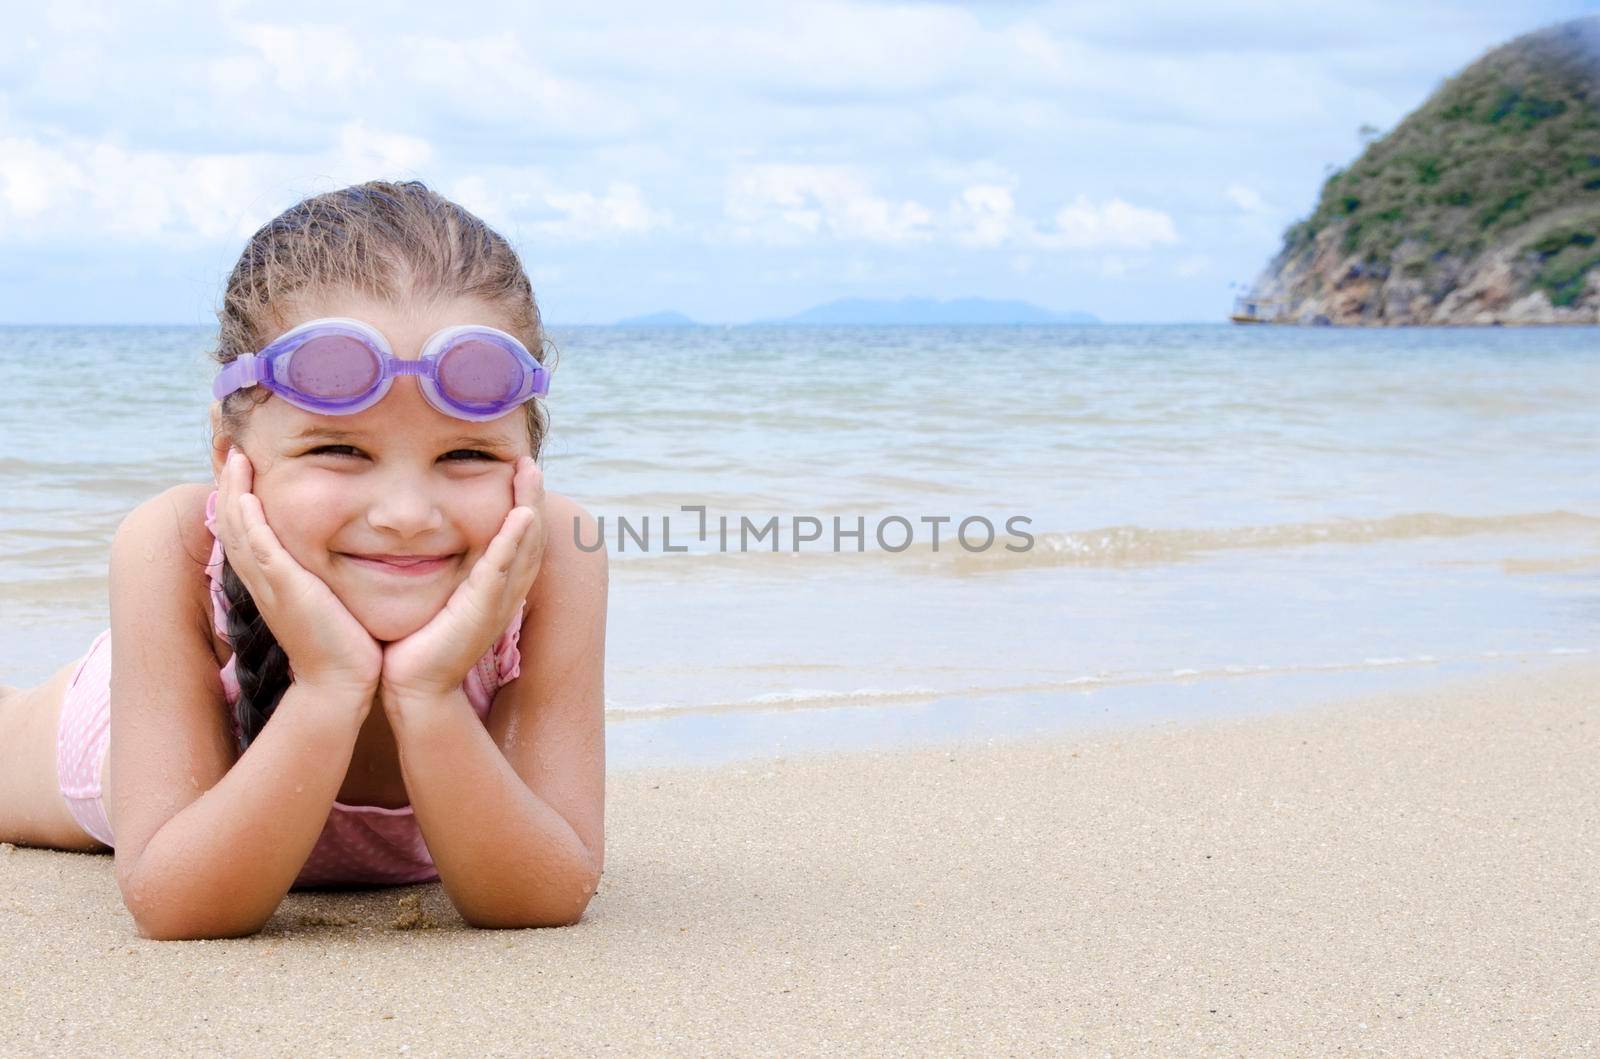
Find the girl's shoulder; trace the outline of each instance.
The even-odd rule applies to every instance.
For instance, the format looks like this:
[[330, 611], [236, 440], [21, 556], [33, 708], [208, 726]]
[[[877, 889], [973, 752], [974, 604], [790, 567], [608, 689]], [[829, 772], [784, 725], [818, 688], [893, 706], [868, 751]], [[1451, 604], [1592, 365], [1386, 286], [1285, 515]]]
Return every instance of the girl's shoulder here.
[[176, 547], [193, 559], [203, 575], [205, 565], [209, 562], [214, 538], [205, 523], [207, 500], [214, 488], [212, 483], [196, 483], [176, 484], [141, 504], [128, 516], [127, 523], [134, 531], [152, 537], [144, 543], [157, 546]]
[[578, 502], [560, 493], [546, 491], [542, 507], [542, 517], [545, 524], [545, 538], [544, 563], [577, 564], [589, 570], [606, 571], [605, 548], [595, 548], [594, 543], [600, 540], [601, 530], [595, 518]]
[[578, 502], [563, 494], [552, 491], [545, 491], [542, 514], [547, 526], [560, 522], [570, 530], [576, 521], [588, 526], [594, 522], [593, 517]]
[[119, 536], [131, 535], [137, 542], [162, 554], [174, 548], [191, 557], [202, 567], [209, 561], [213, 538], [205, 523], [207, 499], [214, 487], [209, 483], [183, 483], [169, 488], [138, 505], [125, 517], [118, 531]]
[[564, 614], [571, 617], [575, 609], [605, 611], [609, 575], [607, 550], [600, 545], [601, 531], [596, 519], [578, 502], [562, 494], [546, 491], [542, 505], [545, 539], [539, 572], [528, 593], [523, 629], [524, 636], [540, 635], [534, 627], [541, 615]]
[[[161, 580], [160, 590], [182, 597], [183, 612], [195, 615], [199, 627], [211, 631], [211, 602], [208, 570], [214, 539], [205, 522], [207, 499], [215, 486], [208, 483], [185, 483], [171, 487], [133, 508], [120, 525], [113, 554], [138, 555], [148, 565], [145, 573], [157, 576]], [[214, 656], [218, 638], [212, 635]], [[113, 563], [112, 577], [118, 576]]]

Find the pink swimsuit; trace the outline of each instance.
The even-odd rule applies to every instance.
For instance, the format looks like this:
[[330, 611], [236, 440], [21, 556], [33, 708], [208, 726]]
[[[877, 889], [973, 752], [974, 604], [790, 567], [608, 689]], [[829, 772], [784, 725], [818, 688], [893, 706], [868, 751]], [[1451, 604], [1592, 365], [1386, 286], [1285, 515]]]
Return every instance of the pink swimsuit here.
[[[437, 880], [437, 872], [410, 805], [400, 808], [334, 803], [322, 832], [294, 885], [375, 884], [396, 885]], [[110, 630], [104, 631], [93, 642], [74, 673], [63, 699], [58, 737], [57, 768], [61, 792], [72, 814], [89, 835], [109, 846], [115, 845], [101, 797], [100, 772], [109, 744]], [[486, 722], [496, 690], [520, 674], [520, 654], [517, 646], [522, 618], [521, 607], [505, 631], [468, 674], [462, 686], [477, 715]], [[222, 547], [215, 538], [208, 568], [214, 627], [226, 641], [228, 604], [221, 586]], [[230, 708], [239, 696], [234, 657], [219, 672]], [[217, 493], [211, 493], [206, 506], [206, 527], [213, 530]], [[232, 728], [237, 741], [237, 719]]]

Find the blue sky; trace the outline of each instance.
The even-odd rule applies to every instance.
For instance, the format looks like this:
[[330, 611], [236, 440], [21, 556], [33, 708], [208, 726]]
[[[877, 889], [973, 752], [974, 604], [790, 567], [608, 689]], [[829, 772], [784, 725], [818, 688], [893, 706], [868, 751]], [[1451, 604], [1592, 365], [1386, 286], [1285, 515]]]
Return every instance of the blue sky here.
[[211, 323], [222, 279], [254, 229], [300, 197], [374, 177], [421, 178], [493, 223], [521, 252], [548, 321], [585, 324], [670, 307], [711, 322], [779, 317], [836, 297], [1012, 297], [1117, 321], [1217, 320], [1275, 250], [1284, 226], [1310, 210], [1327, 167], [1354, 155], [1362, 123], [1388, 129], [1449, 75], [1493, 45], [1552, 22], [1600, 10], [1600, 2], [1282, 4], [1278, 3], [716, 3], [520, 4], [167, 3], [13, 4], [0, 45], [0, 322]]

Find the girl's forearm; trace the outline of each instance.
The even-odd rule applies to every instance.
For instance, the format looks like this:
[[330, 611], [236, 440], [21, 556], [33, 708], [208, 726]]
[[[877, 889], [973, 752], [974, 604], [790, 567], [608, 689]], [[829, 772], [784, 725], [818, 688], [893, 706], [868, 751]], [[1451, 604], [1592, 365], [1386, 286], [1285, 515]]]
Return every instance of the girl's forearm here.
[[348, 769], [365, 709], [353, 693], [329, 693], [297, 683], [291, 685], [251, 746], [216, 784], [172, 817], [150, 839], [122, 883], [123, 897], [142, 934], [154, 938], [235, 937], [258, 931], [272, 915], [306, 861], [321, 832]]
[[531, 790], [506, 759], [460, 689], [429, 702], [385, 703], [395, 735], [404, 779], [420, 827], [449, 898], [467, 922], [477, 927], [520, 927], [569, 925], [579, 919], [600, 882], [593, 855], [563, 816]]

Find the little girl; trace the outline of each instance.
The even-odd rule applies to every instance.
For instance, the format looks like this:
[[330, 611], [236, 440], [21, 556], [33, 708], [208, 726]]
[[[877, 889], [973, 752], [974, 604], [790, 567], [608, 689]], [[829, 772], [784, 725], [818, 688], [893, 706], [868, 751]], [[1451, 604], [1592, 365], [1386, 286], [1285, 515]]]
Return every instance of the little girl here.
[[512, 248], [477, 217], [418, 183], [373, 182], [303, 200], [256, 232], [230, 275], [219, 316], [210, 485], [179, 484], [134, 509], [121, 524], [110, 550], [110, 628], [44, 684], [0, 697], [0, 840], [68, 850], [114, 848], [117, 885], [140, 933], [151, 938], [227, 937], [257, 932], [294, 885], [413, 883], [438, 879], [467, 923], [488, 927], [574, 924], [582, 915], [603, 871], [605, 553], [576, 547], [598, 531], [575, 502], [545, 490], [537, 460], [544, 437], [545, 342], [531, 286]]

